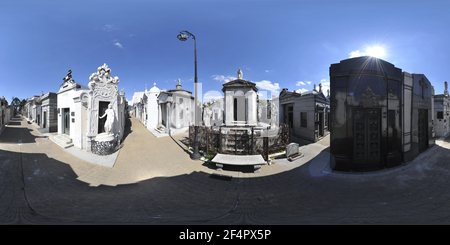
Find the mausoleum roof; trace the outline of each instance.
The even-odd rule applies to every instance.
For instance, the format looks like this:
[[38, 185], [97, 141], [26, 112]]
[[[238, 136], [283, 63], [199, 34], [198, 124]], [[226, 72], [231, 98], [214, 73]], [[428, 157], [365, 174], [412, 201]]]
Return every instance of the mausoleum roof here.
[[149, 91], [149, 93], [159, 93], [160, 91], [160, 89], [156, 87], [156, 83], [154, 83], [154, 85]]
[[253, 89], [256, 93], [258, 90], [258, 89], [256, 86], [256, 84], [250, 81], [238, 78], [238, 79], [233, 80], [223, 84], [222, 92], [223, 91], [224, 93], [226, 89], [229, 88], [240, 88], [249, 87]]

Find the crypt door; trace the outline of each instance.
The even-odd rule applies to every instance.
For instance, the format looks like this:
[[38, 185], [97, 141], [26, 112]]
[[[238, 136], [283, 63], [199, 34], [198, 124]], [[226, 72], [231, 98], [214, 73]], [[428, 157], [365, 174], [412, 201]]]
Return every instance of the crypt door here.
[[47, 117], [47, 113], [45, 110], [43, 113], [43, 128], [46, 128]]
[[425, 150], [427, 148], [428, 144], [428, 119], [427, 121], [428, 115], [428, 110], [423, 109], [419, 109], [418, 112], [418, 134], [419, 148], [419, 152], [421, 152]]
[[105, 112], [108, 108], [109, 102], [100, 101], [99, 104], [99, 110], [98, 127], [98, 134], [106, 132], [105, 131], [104, 127], [107, 117], [100, 119], [100, 117], [104, 115]]
[[318, 117], [318, 137], [323, 137], [324, 135], [324, 114], [323, 112], [319, 112], [318, 115], [319, 119]]
[[354, 108], [354, 117], [353, 154], [353, 162], [355, 168], [362, 167], [381, 167], [381, 134], [380, 130], [381, 122], [380, 109], [374, 108]]
[[63, 129], [63, 133], [69, 135], [70, 135], [70, 110], [69, 108], [65, 108], [63, 109], [64, 113]]

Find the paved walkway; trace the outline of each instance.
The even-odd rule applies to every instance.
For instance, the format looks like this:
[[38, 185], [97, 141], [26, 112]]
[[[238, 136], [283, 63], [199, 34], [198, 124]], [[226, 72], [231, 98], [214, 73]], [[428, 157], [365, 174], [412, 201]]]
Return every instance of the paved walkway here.
[[[305, 156], [293, 162], [276, 159], [275, 164], [262, 166], [260, 173], [229, 167], [220, 172], [207, 163], [191, 160], [185, 146], [187, 134], [170, 137], [156, 138], [135, 119], [131, 118], [131, 126], [113, 168], [96, 165], [73, 156], [39, 133], [36, 125], [29, 124], [22, 118], [16, 117], [0, 135], [0, 224], [121, 224], [325, 224], [409, 224], [413, 223], [450, 224], [450, 186], [448, 182], [450, 174], [450, 140], [438, 140], [436, 145], [410, 163], [394, 169], [367, 174], [346, 174], [330, 172], [327, 162], [330, 158], [326, 138], [319, 143], [302, 144], [300, 150]], [[225, 175], [232, 178], [217, 178], [218, 174]]]

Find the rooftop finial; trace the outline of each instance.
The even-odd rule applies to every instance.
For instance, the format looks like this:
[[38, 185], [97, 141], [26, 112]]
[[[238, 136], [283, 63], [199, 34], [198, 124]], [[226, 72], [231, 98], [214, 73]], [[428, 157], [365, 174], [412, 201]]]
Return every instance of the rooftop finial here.
[[240, 68], [238, 71], [238, 79], [242, 79], [243, 75], [242, 71], [241, 70]]
[[176, 86], [176, 89], [181, 89], [180, 79], [179, 78]]

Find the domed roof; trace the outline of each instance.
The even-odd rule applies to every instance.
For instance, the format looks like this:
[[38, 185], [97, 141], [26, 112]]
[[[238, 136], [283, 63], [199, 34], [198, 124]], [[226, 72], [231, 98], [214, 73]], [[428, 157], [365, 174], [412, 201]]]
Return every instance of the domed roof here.
[[160, 89], [156, 87], [156, 83], [152, 84], [155, 86], [153, 87], [148, 91], [151, 93], [159, 93], [160, 91]]

